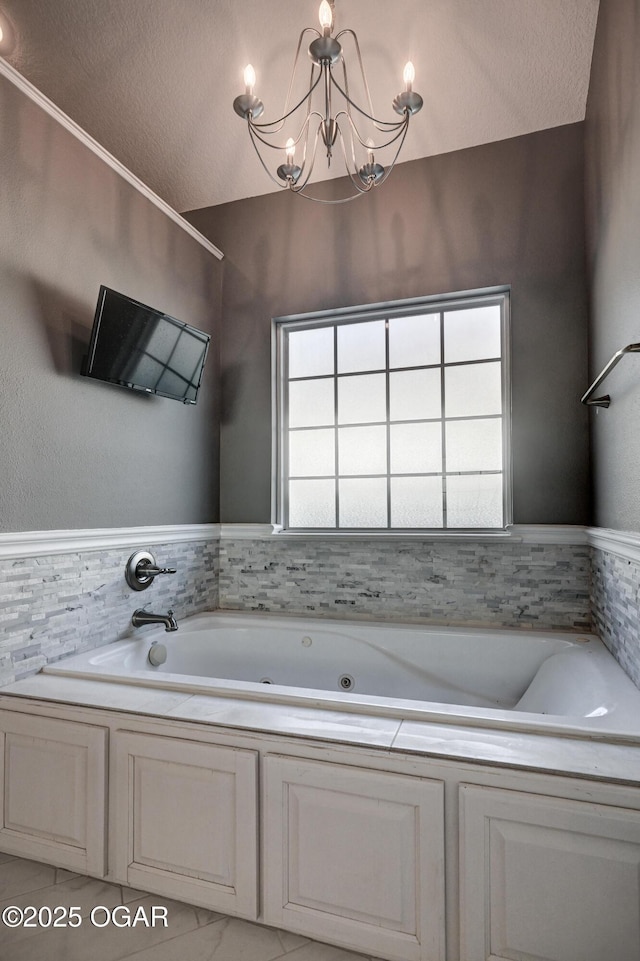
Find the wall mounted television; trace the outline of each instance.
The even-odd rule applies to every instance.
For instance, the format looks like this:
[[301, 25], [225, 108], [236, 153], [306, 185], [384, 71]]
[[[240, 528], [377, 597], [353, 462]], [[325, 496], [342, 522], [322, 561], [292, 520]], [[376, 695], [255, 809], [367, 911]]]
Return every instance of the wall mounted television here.
[[81, 371], [83, 375], [133, 390], [181, 401], [186, 404], [195, 404], [210, 341], [210, 335], [102, 285], [100, 288], [88, 352]]

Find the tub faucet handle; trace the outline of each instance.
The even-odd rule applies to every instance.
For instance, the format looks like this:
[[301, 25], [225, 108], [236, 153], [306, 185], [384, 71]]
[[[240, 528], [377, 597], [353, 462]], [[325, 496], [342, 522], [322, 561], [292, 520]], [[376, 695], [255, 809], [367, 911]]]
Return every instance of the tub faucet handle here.
[[168, 568], [162, 568], [152, 565], [142, 565], [138, 565], [138, 573], [148, 577], [154, 577], [160, 574], [171, 574], [176, 573], [176, 569]]
[[129, 559], [125, 568], [125, 577], [128, 584], [133, 590], [140, 591], [144, 590], [150, 586], [156, 576], [163, 574], [171, 574], [176, 573], [176, 569], [165, 567], [159, 567], [156, 563], [155, 557], [150, 553], [146, 551], [136, 551]]

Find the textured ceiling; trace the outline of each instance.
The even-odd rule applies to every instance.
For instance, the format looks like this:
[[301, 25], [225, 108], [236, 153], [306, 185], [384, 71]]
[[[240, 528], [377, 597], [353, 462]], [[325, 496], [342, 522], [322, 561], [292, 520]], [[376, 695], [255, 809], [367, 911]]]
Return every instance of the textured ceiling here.
[[[256, 90], [265, 103], [265, 119], [274, 119], [282, 106], [299, 32], [306, 26], [317, 26], [317, 0], [41, 0], [0, 0], [0, 9], [11, 19], [16, 42], [5, 58], [51, 100], [179, 212], [270, 192], [273, 188], [250, 147], [243, 122], [232, 111], [233, 98], [243, 91], [242, 70], [251, 61], [258, 75]], [[410, 160], [498, 140], [584, 119], [598, 0], [405, 0], [397, 4], [371, 0], [336, 0], [337, 28], [352, 27], [358, 35], [377, 116], [395, 120], [390, 101], [402, 88], [401, 75], [405, 60], [412, 59], [416, 68], [415, 88], [424, 98], [424, 110], [413, 119], [401, 160]], [[316, 165], [319, 179], [327, 179], [327, 170], [321, 157]], [[331, 174], [342, 173], [336, 163]]]

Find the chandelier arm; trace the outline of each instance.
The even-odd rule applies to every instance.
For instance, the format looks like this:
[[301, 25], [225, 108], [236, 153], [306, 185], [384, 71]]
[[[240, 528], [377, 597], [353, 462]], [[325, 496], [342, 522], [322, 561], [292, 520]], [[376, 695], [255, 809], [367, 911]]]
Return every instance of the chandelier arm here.
[[303, 158], [301, 166], [303, 172], [305, 168], [311, 125], [311, 119], [316, 116], [321, 124], [317, 127], [313, 143], [313, 149], [311, 161], [311, 167], [308, 175], [305, 180], [305, 185], [308, 180], [313, 168], [315, 161], [318, 142], [321, 131], [321, 126], [325, 119], [319, 111], [315, 110], [309, 112], [300, 134], [296, 143], [301, 139], [302, 131], [306, 126], [305, 140], [302, 154]]
[[311, 118], [315, 115], [315, 111], [311, 111], [311, 101], [309, 101], [306, 118], [297, 140], [296, 141], [296, 145], [302, 138], [302, 133], [304, 130], [304, 139], [302, 149], [302, 156], [301, 171], [303, 172], [306, 167], [310, 131], [311, 127]]
[[336, 40], [348, 33], [352, 37], [356, 53], [369, 108], [370, 114], [366, 114], [351, 98], [349, 91], [349, 83], [347, 77], [347, 66], [343, 56], [342, 62], [344, 77], [344, 91], [340, 90], [339, 84], [334, 80], [335, 85], [348, 103], [361, 113], [362, 113], [373, 123], [374, 127], [382, 133], [389, 133], [390, 130], [396, 129], [397, 123], [385, 120], [378, 120], [373, 113], [373, 103], [362, 56], [360, 49], [360, 42], [355, 31], [347, 28], [337, 33]]
[[353, 185], [355, 187], [359, 194], [368, 192], [374, 184], [370, 183], [364, 184], [357, 172], [357, 168], [355, 158], [355, 151], [353, 157], [355, 174], [350, 170], [346, 152], [343, 132], [338, 126], [338, 131], [346, 170]]
[[[358, 167], [355, 150], [354, 135], [358, 141], [365, 149], [369, 149], [367, 144], [363, 141], [352, 118], [348, 110], [342, 110], [337, 113], [335, 118], [337, 131], [339, 133], [345, 166], [349, 176], [358, 190], [362, 192], [362, 182], [359, 177], [355, 180], [346, 155], [345, 137], [341, 128], [338, 122], [340, 116], [346, 117], [350, 128], [350, 135], [349, 139], [351, 150], [351, 158], [353, 166], [353, 170], [357, 175]], [[368, 192], [368, 186], [364, 189]]]
[[285, 100], [282, 117], [277, 120], [263, 126], [270, 126], [279, 125], [278, 130], [272, 131], [275, 133], [280, 131], [286, 119], [300, 107], [305, 100], [310, 98], [314, 88], [313, 81], [313, 75], [314, 67], [312, 63], [310, 86], [309, 92], [303, 98], [292, 110], [288, 110], [296, 72], [297, 66], [304, 37], [306, 33], [311, 33], [318, 37], [322, 36], [316, 28], [308, 27], [302, 30], [299, 37], [287, 93]]
[[[273, 143], [265, 139], [261, 132], [262, 126], [254, 124], [249, 121], [249, 127], [253, 137], [265, 146], [271, 149], [282, 151], [286, 150], [286, 145]], [[316, 111], [310, 111], [307, 115], [294, 142], [295, 146], [299, 143], [302, 137], [304, 130], [309, 127], [312, 116], [317, 116], [320, 120], [324, 119], [321, 114]]]
[[[346, 112], [350, 123], [354, 126], [351, 115], [350, 99], [348, 75], [346, 62], [343, 55], [341, 59], [344, 82], [344, 86], [346, 94]], [[355, 167], [355, 154], [354, 156], [354, 169]]]
[[335, 205], [344, 203], [357, 198], [362, 194], [368, 192], [371, 188], [371, 184], [365, 185], [354, 177], [350, 170], [346, 156], [342, 132], [338, 129], [346, 170], [352, 185], [355, 189], [356, 193], [344, 198], [332, 200], [324, 198], [315, 197], [304, 192], [309, 182], [313, 169], [313, 165], [315, 161], [320, 132], [320, 127], [316, 132], [312, 161], [307, 175], [303, 183], [298, 182], [294, 185], [290, 187], [291, 191], [308, 200], [327, 205]]
[[[357, 190], [353, 195], [338, 199], [330, 199], [315, 197], [304, 192], [308, 184], [313, 168], [313, 163], [315, 159], [320, 130], [316, 131], [316, 138], [312, 163], [307, 176], [303, 184], [297, 184], [290, 188], [293, 192], [307, 200], [326, 205], [338, 205], [358, 198], [363, 193], [367, 192], [370, 188], [369, 186], [365, 187], [362, 183], [358, 184], [352, 176], [345, 158], [345, 165], [352, 185]], [[340, 138], [343, 151], [345, 146], [342, 143], [342, 136], [340, 133]]]
[[[255, 142], [255, 137], [257, 136], [254, 132], [250, 123], [248, 127], [251, 142], [261, 164], [271, 181], [280, 189], [286, 189], [288, 185], [284, 184], [277, 180], [275, 178], [267, 166]], [[273, 146], [273, 145], [266, 143], [266, 146]]]
[[[345, 28], [336, 35], [336, 40], [339, 41], [340, 37], [348, 34], [352, 37], [354, 44], [366, 95], [367, 100], [370, 112], [373, 116], [373, 105], [369, 87], [365, 72], [364, 65], [357, 36], [353, 30], [349, 28]], [[346, 66], [345, 68], [345, 76], [346, 74]]]
[[340, 115], [344, 115], [348, 120], [356, 137], [359, 142], [365, 149], [375, 151], [385, 149], [395, 143], [401, 137], [405, 137], [408, 126], [409, 118], [408, 114], [401, 122], [400, 128], [391, 139], [385, 142], [371, 146], [365, 141], [362, 138], [353, 119], [348, 110], [340, 110], [336, 116], [336, 120]]
[[[304, 103], [310, 99], [314, 91], [322, 79], [322, 71], [318, 71], [318, 77], [303, 98], [292, 108], [279, 119], [266, 123], [257, 124], [252, 121], [251, 124], [254, 129], [259, 129], [263, 130], [267, 133], [278, 133], [282, 128], [285, 121], [301, 107]], [[275, 127], [279, 125], [278, 129], [271, 131], [266, 130], [270, 127]], [[315, 69], [312, 66], [312, 78]]]
[[[358, 183], [351, 174], [345, 156], [345, 165], [350, 181], [356, 192], [346, 197], [338, 199], [330, 199], [315, 197], [304, 192], [308, 184], [312, 173], [315, 160], [320, 133], [320, 128], [317, 128], [312, 159], [308, 173], [303, 183], [298, 182], [294, 186], [290, 186], [290, 190], [299, 196], [307, 200], [325, 205], [339, 205], [356, 199], [370, 190], [372, 185], [363, 186], [362, 182]], [[344, 147], [342, 134], [338, 127], [340, 135], [341, 145], [344, 153]]]
[[404, 119], [396, 122], [390, 121], [382, 121], [369, 114], [355, 103], [343, 89], [331, 72], [331, 81], [350, 106], [354, 108], [359, 113], [374, 123], [378, 130], [385, 133], [391, 132], [400, 129], [404, 123]]
[[396, 151], [391, 163], [375, 186], [379, 186], [383, 184], [389, 176], [394, 168], [405, 140], [409, 127], [409, 117], [407, 114], [406, 119], [406, 124]]
[[[313, 172], [315, 162], [317, 153], [317, 149], [320, 136], [320, 127], [318, 127], [316, 131], [313, 143], [313, 149], [309, 165], [308, 171], [303, 181], [302, 178], [302, 173], [296, 184], [290, 187], [291, 191], [295, 193], [301, 193], [307, 185]], [[305, 157], [302, 170], [304, 171], [304, 165], [306, 162], [306, 154]]]
[[[351, 105], [358, 109], [352, 100], [349, 91], [349, 83], [346, 62], [342, 56], [342, 64], [344, 80], [344, 93], [340, 88], [338, 83], [334, 81], [335, 86], [344, 97], [346, 105], [346, 109], [339, 111], [336, 115], [336, 119], [342, 114], [347, 117], [352, 132], [351, 141], [351, 145], [353, 164], [354, 170], [358, 170], [353, 139], [353, 133], [361, 145], [369, 150], [369, 143], [364, 141], [351, 114]], [[381, 132], [386, 134], [391, 131], [382, 129], [382, 123], [378, 123], [374, 121], [374, 127]], [[386, 144], [374, 145], [374, 149], [382, 149], [390, 143], [394, 141], [395, 137]], [[394, 122], [392, 128], [394, 130], [399, 126], [399, 122]], [[341, 31], [344, 33], [353, 31]], [[369, 96], [369, 103], [372, 103]]]
[[312, 196], [303, 192], [295, 191], [297, 195], [304, 199], [326, 205], [339, 205], [357, 199], [361, 196], [361, 193], [356, 193], [344, 198], [331, 200]]
[[[351, 154], [353, 166], [353, 170], [357, 172], [358, 168], [357, 164], [354, 137], [354, 133], [358, 141], [364, 146], [356, 126], [350, 115], [350, 111], [347, 109], [339, 112], [336, 116], [336, 122], [342, 143], [343, 155], [345, 154], [344, 135], [338, 123], [338, 118], [341, 114], [346, 116], [349, 125], [350, 133], [350, 139]], [[345, 157], [345, 165], [347, 165], [346, 155]], [[349, 174], [351, 177], [351, 172], [349, 169]]]

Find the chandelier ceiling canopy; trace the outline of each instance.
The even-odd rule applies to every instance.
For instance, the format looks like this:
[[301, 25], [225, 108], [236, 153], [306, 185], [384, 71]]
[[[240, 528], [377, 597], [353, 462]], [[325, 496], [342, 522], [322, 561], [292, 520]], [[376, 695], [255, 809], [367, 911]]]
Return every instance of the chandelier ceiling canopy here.
[[[413, 89], [415, 71], [411, 61], [406, 64], [403, 75], [404, 88], [392, 101], [393, 109], [400, 119], [387, 121], [377, 119], [374, 113], [357, 36], [351, 28], [334, 32], [335, 3], [322, 0], [319, 12], [320, 30], [314, 27], [304, 28], [299, 37], [291, 77], [282, 115], [274, 121], [264, 121], [264, 104], [255, 93], [256, 72], [250, 63], [244, 70], [245, 93], [235, 98], [233, 105], [236, 113], [246, 121], [250, 139], [266, 173], [277, 186], [321, 203], [342, 203], [353, 199], [384, 183], [394, 167], [407, 134], [411, 117], [422, 108], [423, 100]], [[352, 186], [352, 193], [340, 200], [329, 200], [309, 194], [308, 189], [319, 149], [324, 152], [329, 166], [336, 152], [340, 155]], [[308, 85], [302, 94], [296, 84], [301, 52], [306, 41], [310, 66]], [[344, 47], [348, 47], [355, 63], [355, 78], [349, 75]], [[362, 90], [363, 103], [357, 104], [352, 91], [356, 85]], [[275, 157], [285, 161], [278, 164], [269, 162], [267, 148], [276, 151]], [[380, 162], [381, 153], [387, 166]]]

